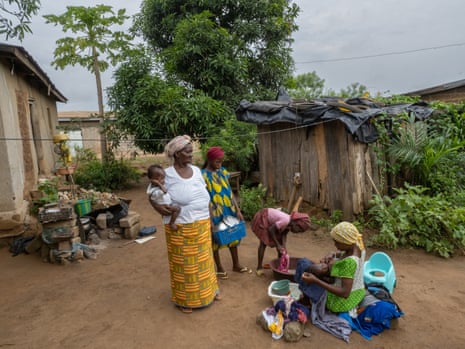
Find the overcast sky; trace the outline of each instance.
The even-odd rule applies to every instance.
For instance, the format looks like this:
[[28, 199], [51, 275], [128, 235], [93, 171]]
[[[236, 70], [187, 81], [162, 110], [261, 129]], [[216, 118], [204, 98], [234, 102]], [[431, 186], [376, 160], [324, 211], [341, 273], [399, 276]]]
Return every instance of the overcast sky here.
[[[300, 30], [294, 34], [293, 56], [296, 64], [296, 74], [315, 71], [318, 76], [325, 80], [325, 88], [338, 91], [355, 82], [365, 85], [372, 94], [381, 93], [387, 96], [421, 89], [459, 80], [465, 79], [465, 0], [426, 1], [422, 0], [386, 0], [382, 1], [366, 0], [298, 0], [294, 2], [302, 9], [297, 21]], [[55, 70], [51, 65], [56, 40], [64, 35], [61, 28], [46, 24], [41, 16], [47, 14], [62, 14], [68, 6], [89, 6], [89, 1], [63, 0], [41, 0], [41, 13], [33, 18], [32, 35], [28, 35], [23, 42], [13, 41], [7, 42], [23, 46], [47, 74], [58, 89], [69, 100], [66, 104], [58, 103], [58, 111], [97, 111], [97, 102], [95, 80], [92, 74], [82, 68], [70, 67], [63, 70]], [[117, 9], [126, 8], [128, 16], [139, 12], [141, 0], [102, 0], [91, 4], [103, 3]], [[104, 88], [112, 85], [112, 73], [110, 69], [103, 77]]]

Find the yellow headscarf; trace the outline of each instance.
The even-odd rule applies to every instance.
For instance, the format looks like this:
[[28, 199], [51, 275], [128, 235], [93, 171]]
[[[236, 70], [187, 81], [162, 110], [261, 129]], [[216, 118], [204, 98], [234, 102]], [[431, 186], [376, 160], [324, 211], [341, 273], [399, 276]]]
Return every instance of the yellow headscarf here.
[[181, 136], [177, 136], [170, 141], [165, 147], [164, 151], [169, 160], [173, 161], [175, 153], [181, 150], [187, 145], [191, 143], [191, 137], [187, 135], [183, 135]]
[[359, 247], [361, 251], [365, 250], [363, 240], [363, 236], [353, 224], [348, 222], [341, 222], [332, 229], [330, 233], [331, 237], [336, 241], [344, 244], [351, 245], [355, 243]]

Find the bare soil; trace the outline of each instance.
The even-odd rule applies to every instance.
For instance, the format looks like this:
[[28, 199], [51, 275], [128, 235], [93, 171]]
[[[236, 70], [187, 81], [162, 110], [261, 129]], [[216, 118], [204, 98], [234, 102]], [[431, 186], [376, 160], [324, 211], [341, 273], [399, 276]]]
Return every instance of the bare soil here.
[[[420, 348], [463, 348], [465, 344], [465, 258], [460, 256], [447, 260], [416, 250], [386, 251], [393, 259], [398, 277], [397, 287], [393, 295], [405, 313], [397, 329], [387, 330], [368, 342], [357, 333], [352, 333], [349, 344], [309, 324], [311, 336], [294, 343], [272, 340], [271, 335], [256, 324], [256, 315], [272, 304], [267, 292], [268, 286], [273, 279], [272, 271], [267, 270], [264, 277], [233, 272], [228, 250], [222, 251], [221, 256], [230, 278], [219, 281], [223, 299], [202, 310], [197, 310], [190, 314], [183, 314], [170, 301], [168, 265], [165, 241], [160, 217], [149, 205], [145, 196], [146, 182], [143, 178], [140, 184], [118, 195], [133, 200], [129, 208], [141, 214], [143, 226], [155, 225], [157, 229], [156, 238], [144, 244], [125, 244], [126, 240], [103, 240], [97, 259], [63, 266], [42, 262], [39, 255], [20, 255], [13, 258], [7, 247], [0, 248], [0, 347], [15, 348], [274, 348]], [[325, 229], [289, 235], [288, 247], [291, 256], [317, 259], [334, 249]], [[256, 268], [258, 241], [248, 226], [248, 234], [239, 248], [241, 263]], [[275, 251], [267, 249], [265, 255], [267, 262], [275, 257]], [[369, 256], [375, 250], [368, 249]]]

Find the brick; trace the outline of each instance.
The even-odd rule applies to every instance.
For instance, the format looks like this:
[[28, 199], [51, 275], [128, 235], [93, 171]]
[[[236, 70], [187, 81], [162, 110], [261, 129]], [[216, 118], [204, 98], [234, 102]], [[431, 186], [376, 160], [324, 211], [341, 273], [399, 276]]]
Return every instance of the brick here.
[[137, 237], [141, 227], [140, 223], [136, 223], [136, 224], [128, 228], [125, 228], [124, 231], [124, 237], [127, 239], [134, 239]]
[[129, 228], [140, 222], [140, 214], [137, 214], [139, 213], [133, 211], [129, 211], [127, 216], [124, 217], [119, 220], [119, 226], [123, 228]]
[[58, 242], [58, 250], [61, 251], [67, 251], [71, 250], [71, 244], [69, 240], [65, 240], [67, 241], [62, 241]]
[[100, 229], [106, 229], [107, 227], [107, 215], [106, 213], [102, 213], [97, 216], [96, 221], [97, 227]]

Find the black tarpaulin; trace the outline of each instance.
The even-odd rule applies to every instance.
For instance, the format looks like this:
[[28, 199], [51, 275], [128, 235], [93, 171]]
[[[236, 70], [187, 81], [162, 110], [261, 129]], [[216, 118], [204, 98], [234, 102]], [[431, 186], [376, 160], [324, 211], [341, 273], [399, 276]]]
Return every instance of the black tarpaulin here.
[[297, 126], [310, 126], [333, 120], [338, 120], [344, 123], [348, 131], [359, 141], [365, 143], [370, 143], [377, 140], [378, 134], [374, 124], [369, 120], [379, 116], [394, 117], [404, 112], [411, 116], [418, 122], [429, 117], [433, 111], [426, 102], [420, 102], [408, 104], [383, 105], [368, 98], [357, 98], [345, 99], [334, 97], [322, 98], [306, 101], [292, 100], [286, 94], [280, 93], [277, 101], [264, 101], [250, 102], [246, 100], [241, 101], [236, 111], [237, 120], [260, 125], [269, 125], [279, 123], [291, 123]]

